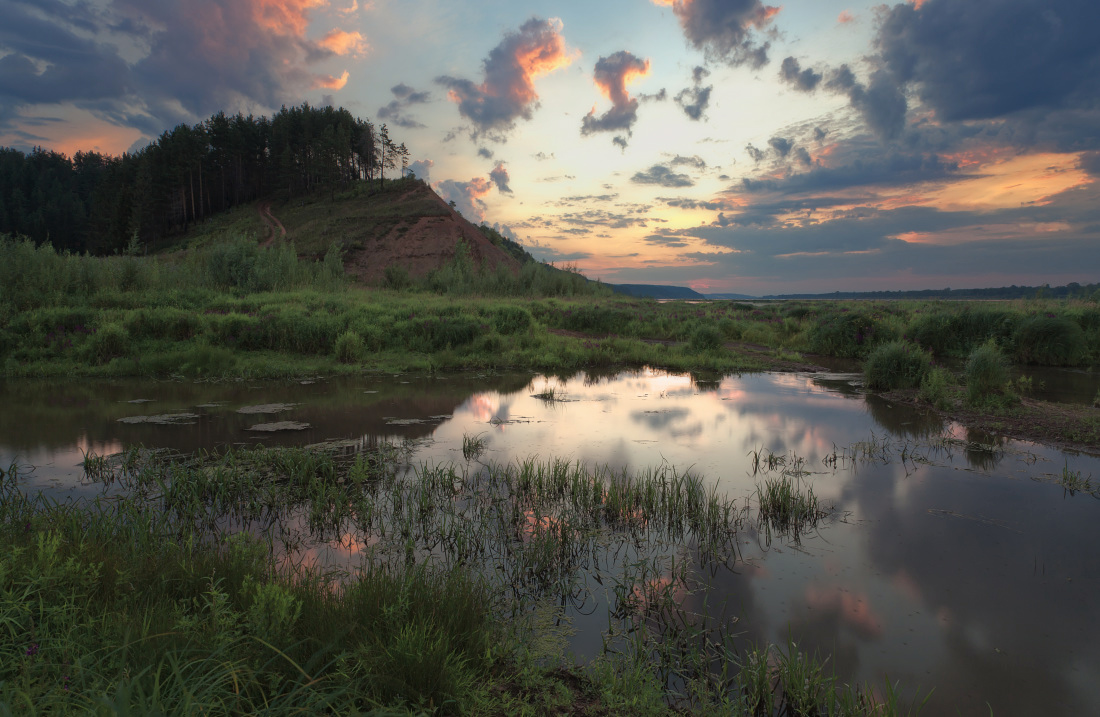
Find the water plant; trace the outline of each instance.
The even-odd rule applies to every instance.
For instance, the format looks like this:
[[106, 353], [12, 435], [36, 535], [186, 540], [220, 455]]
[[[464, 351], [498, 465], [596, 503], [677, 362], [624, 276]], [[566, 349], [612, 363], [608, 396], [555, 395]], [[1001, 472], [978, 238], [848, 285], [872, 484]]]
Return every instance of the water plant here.
[[463, 457], [467, 462], [479, 458], [485, 449], [487, 444], [484, 433], [480, 433], [474, 436], [463, 434], [462, 445], [462, 453]]
[[945, 368], [936, 366], [931, 368], [924, 376], [920, 383], [919, 392], [919, 398], [940, 410], [950, 410], [952, 403], [951, 397], [948, 388], [954, 381], [952, 374]]

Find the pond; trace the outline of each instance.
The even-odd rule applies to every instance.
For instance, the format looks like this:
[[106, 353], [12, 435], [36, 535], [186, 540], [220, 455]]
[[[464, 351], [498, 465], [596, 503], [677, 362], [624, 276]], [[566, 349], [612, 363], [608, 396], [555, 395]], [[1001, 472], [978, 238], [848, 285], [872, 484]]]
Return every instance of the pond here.
[[[708, 591], [682, 597], [686, 608], [702, 614], [722, 605], [747, 640], [785, 644], [790, 637], [803, 649], [830, 656], [828, 666], [845, 682], [900, 682], [907, 690], [935, 688], [926, 712], [1069, 715], [1100, 712], [1100, 622], [1094, 613], [1100, 588], [1100, 501], [1087, 492], [1068, 492], [1057, 481], [1067, 471], [1100, 484], [1100, 458], [968, 432], [929, 414], [864, 393], [857, 374], [768, 374], [703, 377], [644, 371], [559, 377], [524, 374], [362, 377], [277, 383], [73, 382], [9, 382], [0, 386], [0, 463], [35, 466], [22, 478], [24, 489], [64, 496], [95, 496], [102, 488], [81, 478], [84, 453], [110, 454], [133, 444], [190, 451], [233, 444], [296, 445], [351, 439], [365, 445], [407, 441], [415, 464], [470, 466], [463, 454], [464, 439], [480, 438], [482, 463], [559, 458], [623, 471], [664, 465], [693, 472], [720, 493], [748, 505], [767, 479], [761, 458], [800, 466], [799, 477], [828, 509], [828, 517], [796, 540], [745, 528], [736, 560], [721, 569], [691, 568]], [[569, 610], [571, 651], [584, 659], [600, 652], [607, 615], [588, 606]], [[324, 561], [353, 563], [358, 551], [351, 545], [325, 553]], [[296, 430], [268, 432], [249, 429], [283, 423]]]

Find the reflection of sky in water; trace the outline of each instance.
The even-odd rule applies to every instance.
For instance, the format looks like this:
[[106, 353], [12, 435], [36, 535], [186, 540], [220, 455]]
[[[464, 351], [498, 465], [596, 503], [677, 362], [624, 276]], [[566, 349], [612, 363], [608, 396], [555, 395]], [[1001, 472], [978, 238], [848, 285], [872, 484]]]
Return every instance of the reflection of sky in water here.
[[[480, 434], [488, 446], [482, 460], [561, 457], [637, 470], [664, 462], [699, 473], [740, 499], [753, 494], [760, 478], [751, 476], [751, 451], [793, 452], [805, 459], [816, 494], [837, 507], [837, 517], [797, 546], [746, 533], [737, 570], [694, 576], [713, 586], [708, 602], [741, 617], [746, 638], [785, 643], [788, 633], [803, 647], [829, 654], [842, 681], [900, 680], [908, 687], [936, 688], [928, 713], [987, 713], [987, 700], [997, 715], [1100, 713], [1100, 690], [1091, 678], [1100, 672], [1100, 622], [1094, 614], [1100, 589], [1100, 501], [1084, 495], [1065, 496], [1060, 486], [1038, 480], [1068, 467], [1100, 482], [1100, 461], [1009, 441], [985, 450], [926, 453], [933, 463], [868, 462], [828, 469], [821, 459], [873, 434], [895, 446], [923, 441], [944, 431], [988, 445], [994, 441], [878, 398], [862, 396], [845, 377], [820, 378], [802, 374], [734, 377], [700, 387], [688, 377], [647, 370], [600, 380], [517, 377], [413, 379], [406, 385], [372, 379], [259, 389], [146, 385], [139, 392], [158, 401], [146, 407], [118, 403], [138, 396], [134, 385], [105, 395], [60, 396], [54, 412], [9, 399], [0, 437], [0, 461], [5, 467], [14, 459], [37, 466], [25, 485], [64, 494], [75, 485], [84, 451], [110, 452], [134, 442], [194, 449], [234, 441], [255, 442], [235, 408], [248, 403], [297, 402], [299, 406], [277, 418], [312, 423], [309, 433], [265, 439], [283, 443], [309, 443], [330, 438], [420, 438], [416, 459], [431, 463], [461, 460], [462, 438]], [[208, 410], [196, 425], [184, 427], [122, 426], [117, 417], [161, 413], [219, 401], [226, 406]], [[308, 563], [353, 565], [366, 547], [348, 533], [302, 557]], [[576, 617], [578, 651], [592, 653], [607, 616]], [[388, 421], [442, 415], [451, 418], [397, 427]], [[561, 400], [548, 401], [533, 396], [549, 386]], [[694, 594], [684, 602], [701, 610], [703, 597]]]

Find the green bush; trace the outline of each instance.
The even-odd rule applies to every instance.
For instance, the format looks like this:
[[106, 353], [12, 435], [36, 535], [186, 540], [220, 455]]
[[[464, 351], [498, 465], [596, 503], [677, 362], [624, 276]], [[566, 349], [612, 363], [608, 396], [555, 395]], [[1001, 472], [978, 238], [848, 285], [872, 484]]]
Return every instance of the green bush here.
[[1009, 380], [1008, 362], [994, 340], [991, 339], [970, 353], [965, 368], [965, 376], [967, 387], [967, 401], [972, 404], [980, 404], [995, 396], [1003, 393]]
[[109, 323], [101, 326], [92, 336], [87, 345], [88, 357], [91, 361], [97, 364], [107, 363], [114, 358], [127, 355], [131, 349], [131, 339], [125, 328], [115, 323]]
[[931, 368], [931, 359], [928, 353], [905, 341], [892, 341], [877, 346], [867, 357], [863, 369], [867, 386], [874, 390], [906, 389], [919, 387]]
[[723, 334], [718, 327], [708, 324], [702, 324], [695, 329], [691, 335], [690, 342], [691, 348], [696, 351], [711, 351], [722, 347], [724, 338]]
[[953, 381], [951, 374], [947, 370], [940, 367], [935, 367], [926, 373], [920, 384], [919, 397], [939, 410], [947, 410], [952, 407], [948, 387]]
[[1015, 333], [1016, 358], [1023, 363], [1059, 366], [1077, 366], [1085, 359], [1087, 348], [1085, 333], [1077, 323], [1065, 317], [1049, 315], [1030, 317], [1019, 324]]
[[501, 335], [510, 335], [528, 330], [532, 323], [532, 316], [527, 309], [517, 306], [504, 306], [495, 311], [493, 319], [494, 326]]
[[351, 364], [361, 361], [364, 350], [364, 343], [362, 338], [356, 333], [352, 331], [346, 331], [337, 338], [335, 344], [335, 356], [340, 362]]
[[1011, 342], [1018, 316], [1013, 311], [965, 306], [961, 309], [936, 311], [912, 320], [906, 334], [923, 347], [930, 350], [937, 356], [964, 354], [992, 338], [1005, 345]]
[[848, 358], [864, 357], [877, 344], [897, 339], [896, 332], [879, 319], [863, 311], [852, 311], [846, 309], [818, 317], [808, 333], [809, 351], [820, 354]]
[[383, 285], [388, 288], [396, 290], [402, 290], [411, 286], [413, 281], [407, 269], [403, 266], [395, 264], [391, 264], [384, 269]]
[[725, 317], [719, 321], [718, 326], [720, 330], [727, 339], [734, 340], [739, 340], [742, 335], [742, 327], [740, 323], [730, 317]]

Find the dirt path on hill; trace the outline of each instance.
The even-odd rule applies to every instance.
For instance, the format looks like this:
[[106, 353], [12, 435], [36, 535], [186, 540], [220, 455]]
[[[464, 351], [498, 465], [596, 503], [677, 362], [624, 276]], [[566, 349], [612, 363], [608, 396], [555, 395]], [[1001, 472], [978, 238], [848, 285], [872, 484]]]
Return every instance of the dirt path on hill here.
[[287, 233], [285, 228], [277, 217], [273, 215], [271, 209], [271, 205], [268, 201], [258, 205], [258, 210], [261, 218], [266, 228], [265, 236], [260, 246], [269, 246], [273, 243], [277, 232], [280, 238], [285, 238]]

